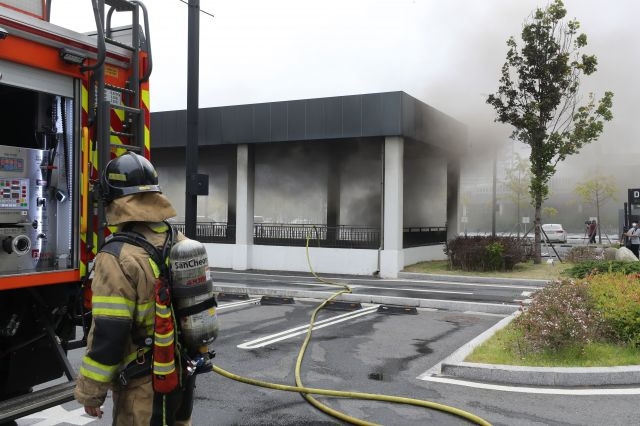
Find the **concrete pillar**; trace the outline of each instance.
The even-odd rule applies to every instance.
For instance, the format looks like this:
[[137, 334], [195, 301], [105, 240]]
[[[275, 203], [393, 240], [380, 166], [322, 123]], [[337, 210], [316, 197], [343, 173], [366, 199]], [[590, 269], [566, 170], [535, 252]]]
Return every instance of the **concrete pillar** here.
[[385, 141], [384, 166], [384, 221], [383, 225], [384, 245], [380, 259], [380, 276], [387, 278], [397, 278], [398, 272], [404, 268], [403, 241], [403, 201], [404, 157], [404, 141], [402, 137], [386, 137]]
[[237, 170], [238, 166], [237, 161], [237, 147], [235, 147], [231, 155], [226, 156], [227, 174], [227, 220], [227, 237], [235, 243], [236, 216], [237, 180]]
[[339, 224], [340, 212], [341, 162], [341, 154], [338, 154], [338, 147], [334, 144], [330, 144], [329, 146], [332, 151], [330, 155], [327, 156], [329, 162], [328, 166], [327, 187], [327, 209], [326, 214], [327, 236], [327, 242], [330, 243], [334, 241], [337, 237], [336, 229]]
[[450, 240], [454, 238], [458, 235], [458, 206], [459, 198], [460, 176], [460, 159], [453, 157], [449, 157], [447, 160], [447, 207], [446, 211], [447, 223], [447, 240]]
[[254, 194], [255, 179], [254, 176], [254, 150], [252, 145], [244, 144], [239, 144], [237, 148], [236, 196], [236, 243], [234, 247], [233, 270], [246, 270], [250, 268], [251, 264], [251, 248], [253, 244]]

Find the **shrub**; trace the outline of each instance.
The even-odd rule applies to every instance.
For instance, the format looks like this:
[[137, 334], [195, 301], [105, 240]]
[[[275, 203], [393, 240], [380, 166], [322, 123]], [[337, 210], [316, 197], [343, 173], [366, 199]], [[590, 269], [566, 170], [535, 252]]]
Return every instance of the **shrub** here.
[[565, 260], [574, 263], [593, 260], [602, 260], [597, 258], [602, 255], [593, 247], [584, 245], [582, 246], [575, 246], [570, 249], [566, 255]]
[[565, 270], [564, 274], [573, 278], [584, 278], [589, 275], [594, 275], [606, 273], [612, 273], [633, 274], [640, 273], [640, 262], [605, 261], [585, 261]]
[[556, 351], [571, 346], [583, 347], [584, 345], [600, 338], [604, 333], [603, 321], [600, 315], [592, 306], [587, 284], [566, 280], [550, 283], [544, 288], [534, 293], [531, 304], [519, 317], [514, 320], [514, 326], [523, 332], [523, 337], [528, 347], [535, 351], [552, 350]]
[[502, 270], [504, 263], [503, 255], [504, 251], [504, 246], [499, 242], [494, 242], [489, 244], [485, 248], [486, 252], [484, 257], [485, 261], [485, 269], [494, 270]]
[[640, 346], [640, 280], [638, 274], [628, 275], [618, 273], [616, 274], [601, 274], [590, 278], [588, 282], [588, 289], [594, 308], [600, 312], [605, 323], [609, 329], [614, 339], [620, 342], [629, 343], [635, 346]]
[[512, 270], [514, 265], [527, 259], [526, 244], [526, 240], [510, 237], [472, 236], [473, 237], [460, 236], [446, 243], [444, 252], [448, 257], [450, 268], [471, 271]]

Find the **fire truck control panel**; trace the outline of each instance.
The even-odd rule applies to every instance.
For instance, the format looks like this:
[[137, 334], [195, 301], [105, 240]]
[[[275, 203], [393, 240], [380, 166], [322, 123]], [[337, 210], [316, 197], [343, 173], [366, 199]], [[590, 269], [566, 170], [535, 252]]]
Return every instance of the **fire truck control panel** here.
[[[0, 276], [29, 272], [40, 272], [66, 269], [71, 267], [74, 259], [73, 252], [72, 229], [74, 210], [68, 196], [73, 193], [73, 171], [75, 160], [71, 154], [73, 150], [73, 139], [66, 136], [61, 119], [56, 114], [46, 126], [47, 132], [34, 132], [36, 142], [29, 141], [28, 145], [40, 145], [42, 149], [38, 149], [16, 146], [0, 145]], [[51, 103], [39, 106], [46, 110], [64, 112], [64, 102], [58, 97], [47, 97], [39, 96], [40, 102]]]

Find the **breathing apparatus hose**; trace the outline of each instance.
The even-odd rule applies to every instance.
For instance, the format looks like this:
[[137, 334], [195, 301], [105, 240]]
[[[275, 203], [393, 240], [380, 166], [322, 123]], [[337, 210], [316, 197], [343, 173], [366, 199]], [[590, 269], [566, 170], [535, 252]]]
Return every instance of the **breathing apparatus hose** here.
[[320, 402], [311, 395], [320, 395], [344, 398], [381, 401], [421, 407], [445, 412], [465, 419], [473, 423], [483, 426], [492, 426], [489, 422], [473, 414], [451, 406], [430, 401], [411, 398], [388, 395], [314, 388], [309, 388], [304, 386], [301, 379], [301, 367], [306, 350], [312, 336], [312, 332], [318, 312], [322, 309], [331, 301], [343, 294], [352, 293], [348, 285], [330, 281], [317, 275], [312, 266], [309, 253], [309, 237], [306, 239], [306, 254], [308, 266], [311, 273], [317, 280], [325, 284], [343, 288], [333, 294], [316, 307], [312, 313], [306, 336], [298, 354], [295, 366], [295, 376], [296, 386], [272, 383], [245, 377], [229, 372], [215, 365], [211, 365], [211, 370], [224, 377], [243, 383], [265, 388], [283, 391], [300, 393], [305, 400], [318, 409], [338, 419], [351, 424], [365, 426], [376, 426], [377, 424], [353, 417], [334, 409]]

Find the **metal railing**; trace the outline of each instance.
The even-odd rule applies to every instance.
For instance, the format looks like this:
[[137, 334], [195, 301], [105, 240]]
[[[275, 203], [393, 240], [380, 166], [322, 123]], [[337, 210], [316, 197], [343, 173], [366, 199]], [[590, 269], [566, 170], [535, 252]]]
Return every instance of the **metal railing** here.
[[[229, 225], [225, 222], [202, 222], [196, 224], [196, 239], [203, 243], [212, 243], [235, 244], [235, 225]], [[185, 233], [185, 223], [172, 223], [173, 226], [179, 231]]]
[[[380, 229], [375, 227], [352, 225], [342, 225], [334, 227], [328, 227], [323, 224], [296, 224], [258, 223], [254, 226], [254, 244], [261, 245], [294, 246], [305, 246], [307, 237], [310, 236], [310, 246], [317, 247], [365, 249], [378, 249], [380, 245]], [[403, 248], [440, 244], [446, 242], [447, 227], [408, 227], [403, 229]], [[196, 224], [196, 240], [205, 243], [214, 243], [235, 244], [235, 225], [229, 225], [225, 222], [201, 222]], [[179, 231], [184, 232], [185, 228], [184, 223], [172, 223]]]
[[409, 227], [403, 228], [403, 247], [405, 248], [441, 244], [445, 243], [447, 239], [447, 227]]
[[254, 225], [254, 245], [305, 246], [307, 237], [311, 238], [309, 244], [313, 247], [349, 248], [358, 249], [378, 249], [380, 242], [380, 229], [372, 227], [352, 225], [342, 225], [334, 227], [328, 227], [323, 224], [283, 224], [262, 223]]

